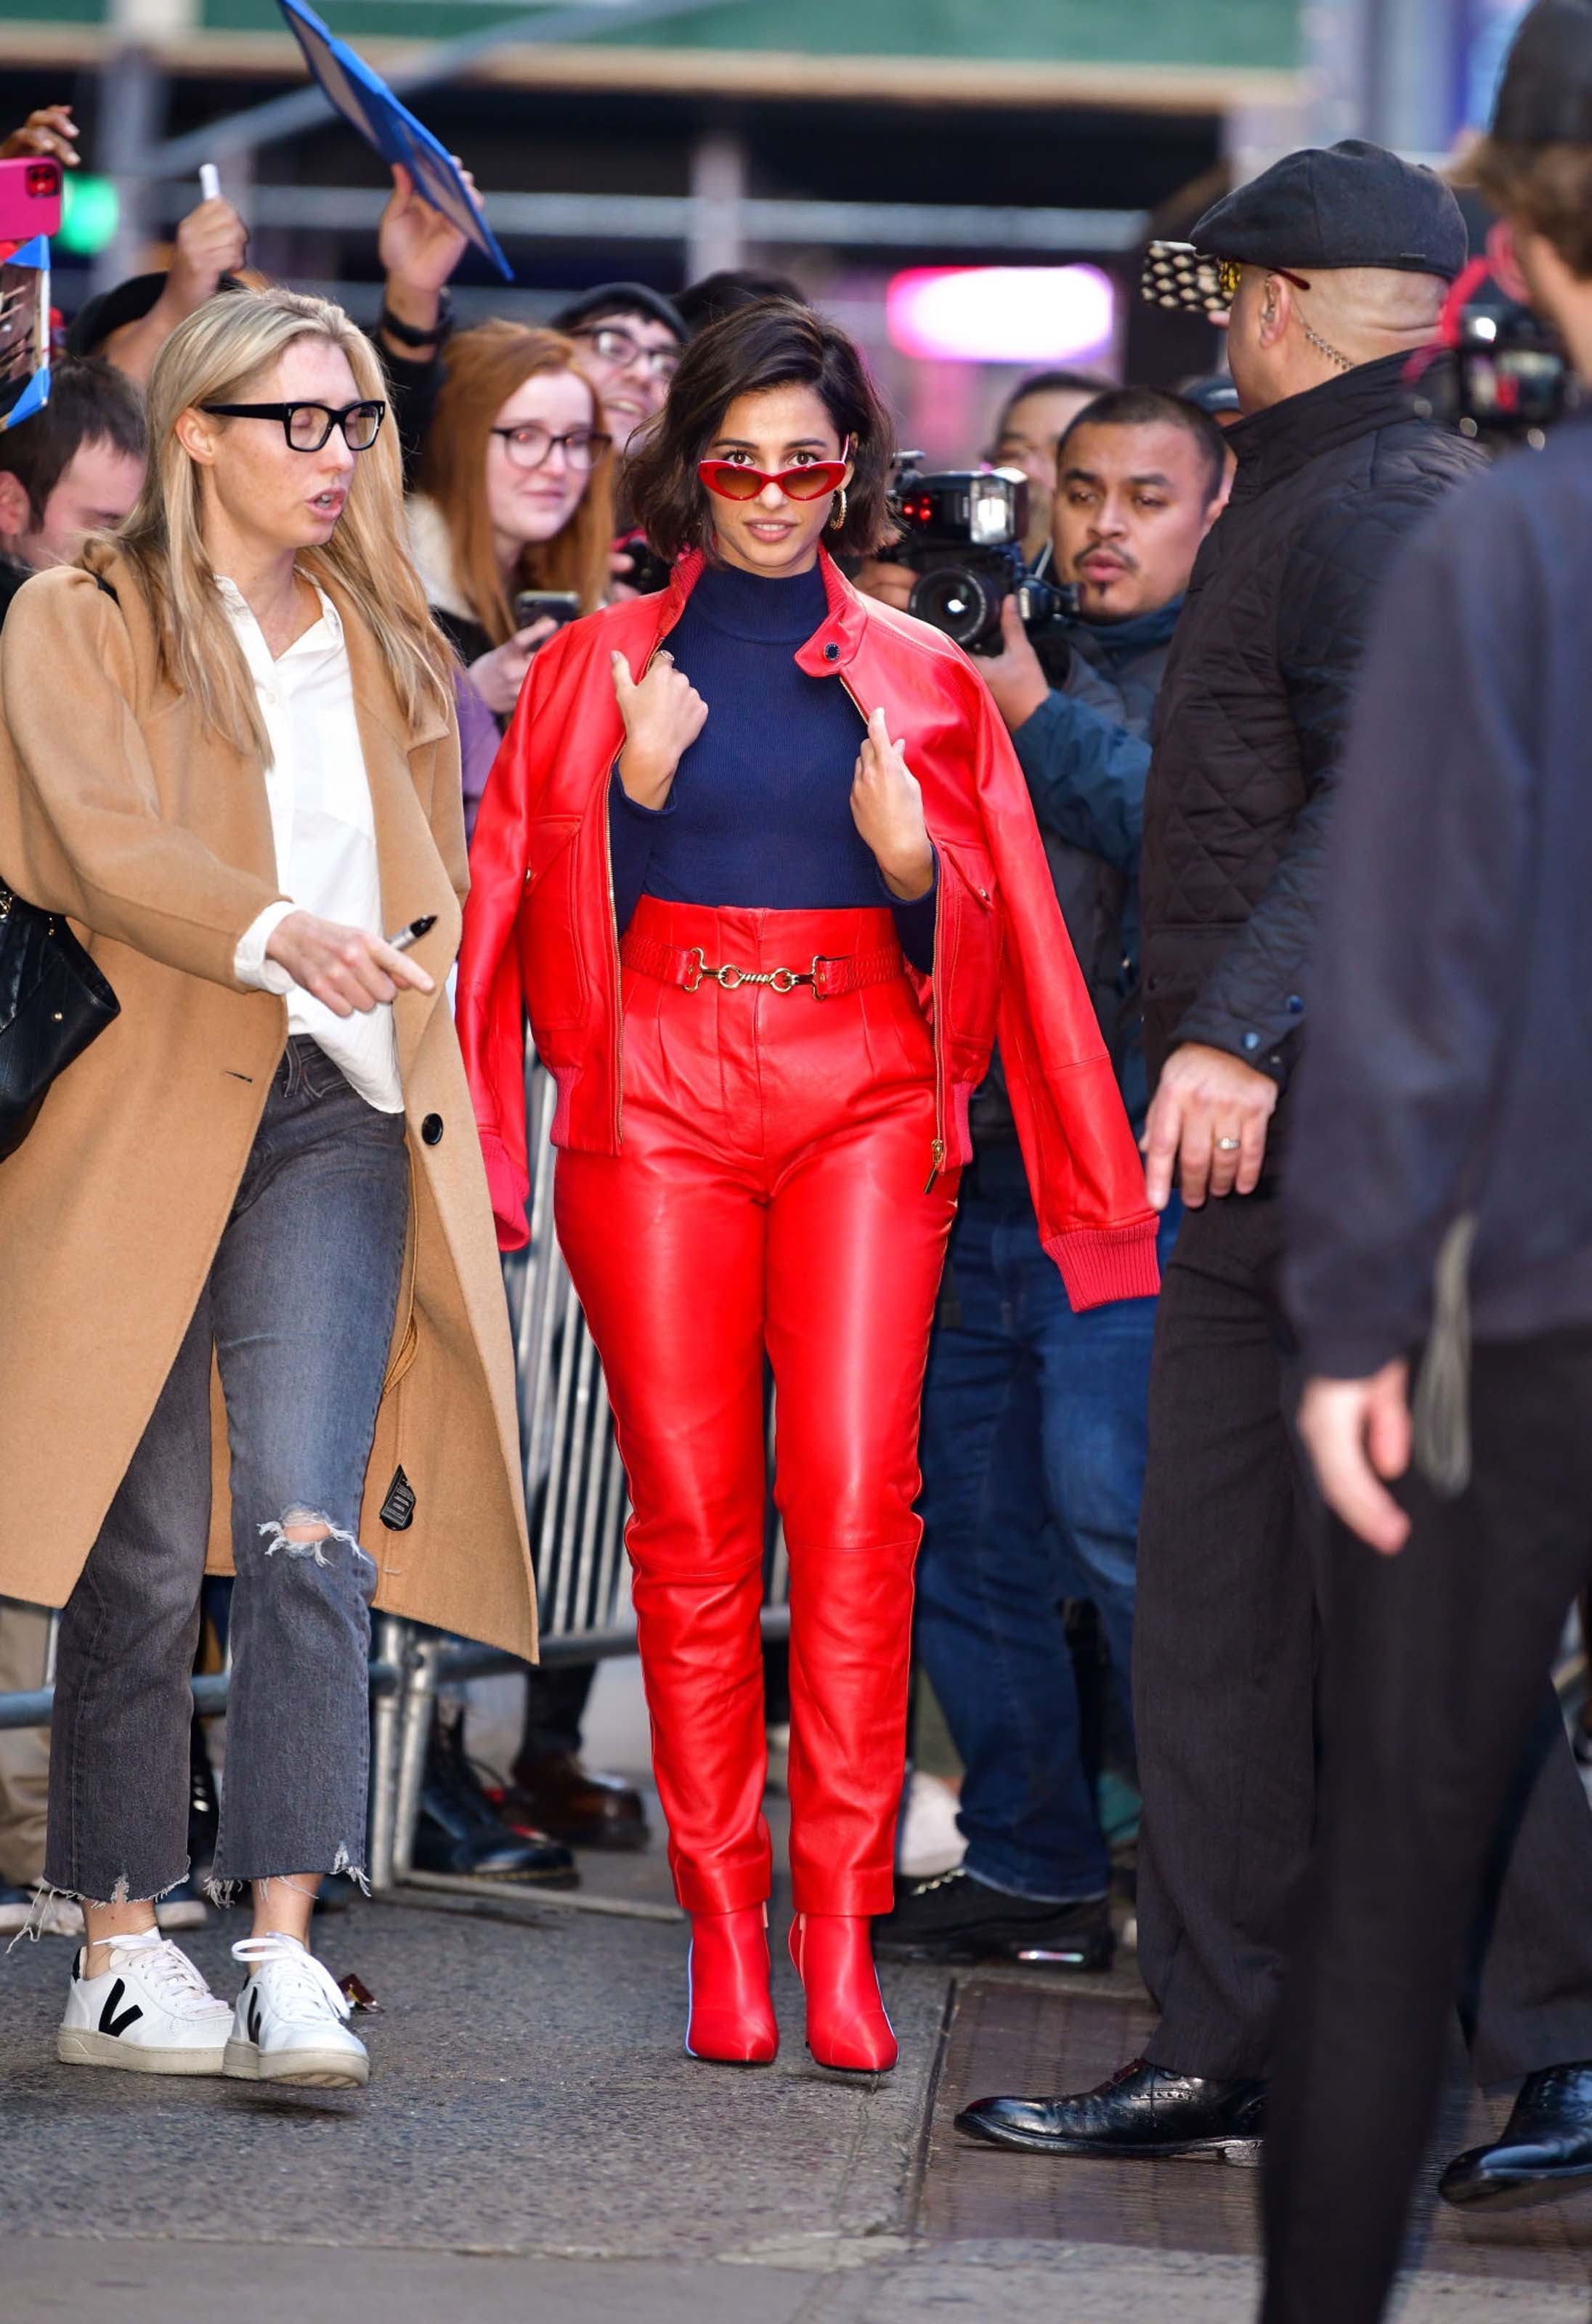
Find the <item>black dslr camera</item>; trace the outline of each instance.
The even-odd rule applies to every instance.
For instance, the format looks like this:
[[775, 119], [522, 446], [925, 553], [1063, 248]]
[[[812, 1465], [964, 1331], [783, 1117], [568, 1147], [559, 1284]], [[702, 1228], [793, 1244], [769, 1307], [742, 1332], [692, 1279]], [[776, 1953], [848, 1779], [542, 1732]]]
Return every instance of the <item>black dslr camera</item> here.
[[1020, 545], [1027, 525], [1028, 479], [1016, 469], [921, 473], [916, 465], [922, 455], [906, 451], [897, 456], [889, 507], [901, 533], [889, 556], [919, 575], [909, 601], [910, 612], [944, 632], [971, 654], [999, 652], [1003, 602], [1014, 596], [1024, 625], [1032, 633], [1077, 613], [1077, 591], [1037, 579], [1028, 570]]
[[1484, 264], [1478, 262], [1462, 277], [1444, 312], [1439, 342], [1414, 357], [1410, 373], [1417, 417], [1434, 420], [1494, 451], [1519, 442], [1541, 449], [1550, 427], [1578, 403], [1576, 383], [1561, 342], [1552, 325], [1508, 295]]

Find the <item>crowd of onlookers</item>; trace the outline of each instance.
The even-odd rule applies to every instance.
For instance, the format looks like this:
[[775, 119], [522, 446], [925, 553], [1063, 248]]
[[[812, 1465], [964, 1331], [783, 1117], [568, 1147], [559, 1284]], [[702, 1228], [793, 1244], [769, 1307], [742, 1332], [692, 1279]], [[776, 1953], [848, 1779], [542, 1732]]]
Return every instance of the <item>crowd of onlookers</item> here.
[[[949, 1886], [904, 1888], [896, 1947], [1011, 1950], [1010, 1918], [1066, 1961], [1108, 1959], [1113, 1947], [1099, 1785], [1115, 1780], [1130, 1882], [1132, 1732], [1126, 1687], [1150, 1312], [1139, 1302], [1119, 1333], [1075, 1318], [1030, 1229], [1021, 1323], [1013, 1326], [994, 1252], [1026, 1203], [998, 1074], [988, 1091], [929, 1381], [920, 1653], [964, 1770], [961, 1837], [926, 1844], [932, 1867], [969, 1847], [969, 1873]], [[642, 282], [602, 283], [561, 306], [544, 327], [501, 319], [456, 328], [446, 288], [465, 244], [399, 170], [377, 233], [382, 300], [374, 328], [403, 448], [411, 553], [435, 619], [453, 647], [467, 825], [536, 652], [561, 622], [667, 577], [625, 508], [626, 449], [661, 410], [683, 347], [695, 332], [750, 300], [804, 295], [787, 276], [722, 272], [668, 298]], [[1136, 1120], [1143, 1114], [1143, 1068], [1132, 1027], [1136, 936], [1132, 842], [1110, 862], [1085, 825], [1095, 807], [1121, 818], [1121, 802], [1063, 803], [1085, 757], [1108, 783], [1122, 750], [1131, 794], [1161, 666], [1193, 555], [1228, 487], [1219, 419], [1234, 404], [1225, 376], [1197, 383], [1192, 398], [1118, 390], [1096, 374], [1054, 370], [1026, 379], [1004, 401], [974, 458], [1024, 472], [1030, 484], [1025, 558], [1080, 591], [1080, 614], [1031, 645], [1011, 610], [1002, 652], [981, 665], [1023, 748], [1036, 797], [1055, 794], [1047, 835], [1064, 904]], [[0, 612], [32, 572], [72, 559], [88, 534], [115, 530], [136, 502], [146, 454], [141, 391], [170, 331], [206, 300], [253, 282], [245, 219], [218, 195], [180, 220], [165, 263], [87, 300], [58, 333], [48, 404], [0, 438]], [[416, 1855], [422, 1867], [555, 1886], [577, 1880], [575, 1849], [644, 1846], [649, 1827], [637, 1790], [584, 1764], [581, 1729], [594, 1668], [563, 1665], [529, 1677], [523, 1737], [504, 1784], [487, 1778], [466, 1748], [462, 1704], [444, 1702], [433, 1731]], [[0, 1925], [23, 1925], [42, 1863], [46, 1741], [26, 1730], [0, 1738]], [[193, 1729], [193, 1877], [159, 1907], [169, 1927], [198, 1918], [216, 1798], [202, 1721]], [[0, 1687], [36, 1686], [44, 1672], [49, 1627], [40, 1609], [0, 1608]], [[78, 159], [69, 107], [34, 114], [6, 149]], [[916, 576], [877, 559], [856, 573], [862, 588], [904, 605]], [[943, 1925], [951, 1898], [1010, 1895], [984, 1928]], [[972, 1515], [991, 1459], [1008, 1467], [1008, 1502], [990, 1523]], [[226, 1590], [211, 1586], [206, 1653], [225, 1648]], [[998, 1443], [989, 1425], [1016, 1389], [1034, 1408]], [[782, 1655], [768, 1654], [768, 1721], [784, 1720]], [[1025, 1669], [1017, 1685], [989, 1684], [989, 1661], [1017, 1653]], [[44, 1925], [77, 1926], [75, 1906], [48, 1899]], [[1133, 482], [1147, 460], [1166, 475], [1154, 493]], [[981, 1657], [962, 1649], [982, 1623]]]
[[[1292, 153], [1207, 212], [1162, 276], [1225, 323], [1229, 372], [1171, 390], [1045, 371], [1009, 393], [977, 455], [1028, 478], [1026, 574], [1066, 593], [1038, 618], [1014, 587], [978, 665], [1014, 744], [1067, 928], [1146, 1163], [1164, 1290], [1075, 1312], [1040, 1235], [999, 1052], [971, 1102], [966, 1165], [924, 1384], [916, 1650], [960, 1767], [956, 1845], [874, 1927], [885, 1958], [1109, 1966], [1129, 1897], [1158, 2023], [1143, 2055], [1093, 2091], [977, 2099], [957, 2119], [967, 2135], [1030, 2153], [1259, 2159], [1275, 2077], [1269, 2320], [1380, 2315], [1457, 1990], [1477, 2078], [1519, 2085], [1502, 2138], [1450, 2163], [1440, 2190], [1453, 2204], [1516, 2204], [1592, 2176], [1592, 1833], [1545, 1666], [1585, 1558], [1584, 1397], [1592, 1368], [1592, 1261], [1579, 1155], [1584, 1081], [1585, 650], [1586, 420], [1499, 472], [1411, 389], [1473, 278], [1464, 217], [1447, 182], [1371, 144]], [[378, 235], [384, 297], [375, 332], [405, 457], [410, 554], [452, 662], [470, 818], [536, 656], [566, 621], [668, 580], [627, 502], [627, 464], [694, 336], [741, 305], [804, 296], [784, 277], [722, 273], [669, 298], [640, 282], [596, 285], [549, 319], [455, 327], [446, 287], [465, 245], [398, 170]], [[140, 384], [182, 318], [249, 278], [244, 221], [218, 198], [181, 222], [170, 263], [91, 300], [71, 322], [43, 410], [0, 436], [0, 601], [129, 513], [145, 460]], [[1592, 370], [1592, 13], [1585, 0], [1538, 0], [1519, 39], [1478, 171], [1499, 217], [1489, 258], [1505, 304], [1552, 319], [1580, 376]], [[590, 1665], [528, 1674], [522, 1737], [502, 1781], [483, 1777], [456, 1701], [436, 1711], [415, 1853], [421, 1867], [532, 1884], [573, 1882], [577, 1849], [645, 1845], [641, 1795], [583, 1758]], [[42, 1738], [0, 1738], [0, 1925], [73, 1926], [76, 1909], [42, 1895]], [[38, 1609], [0, 1605], [0, 1689], [40, 1683], [48, 1623]], [[884, 605], [913, 610], [920, 577], [900, 544], [851, 572]], [[76, 157], [69, 113], [54, 108], [0, 148]], [[196, 1880], [216, 1794], [198, 1722], [192, 1748]], [[161, 1901], [168, 1925], [204, 1912], [193, 1882]]]

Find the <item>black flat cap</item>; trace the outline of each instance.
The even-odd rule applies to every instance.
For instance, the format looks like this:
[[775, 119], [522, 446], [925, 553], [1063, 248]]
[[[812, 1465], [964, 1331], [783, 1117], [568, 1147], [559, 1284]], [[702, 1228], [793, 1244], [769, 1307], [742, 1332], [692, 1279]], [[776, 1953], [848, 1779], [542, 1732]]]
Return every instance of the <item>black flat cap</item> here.
[[1361, 267], [1425, 273], [1452, 281], [1468, 262], [1468, 236], [1454, 193], [1431, 170], [1406, 162], [1391, 151], [1360, 140], [1346, 140], [1330, 148], [1307, 148], [1290, 154], [1212, 207], [1195, 223], [1189, 244], [1152, 243], [1146, 261], [1142, 291], [1151, 302], [1216, 313], [1231, 303], [1221, 289], [1218, 262], [1225, 260], [1302, 272]]
[[566, 333], [594, 319], [629, 315], [643, 316], [669, 328], [684, 345], [689, 334], [684, 319], [668, 298], [642, 283], [625, 281], [598, 285], [570, 300], [549, 318], [550, 327]]
[[1592, 143], [1592, 4], [1587, 0], [1538, 0], [1523, 19], [1509, 51], [1495, 104], [1490, 134], [1500, 144]]

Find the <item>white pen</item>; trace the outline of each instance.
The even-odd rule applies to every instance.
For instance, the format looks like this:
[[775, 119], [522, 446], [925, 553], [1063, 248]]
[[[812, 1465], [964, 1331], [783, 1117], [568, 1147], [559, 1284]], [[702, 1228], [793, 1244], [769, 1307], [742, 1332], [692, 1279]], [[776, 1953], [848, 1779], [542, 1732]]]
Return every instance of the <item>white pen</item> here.
[[392, 948], [399, 951], [406, 950], [426, 935], [436, 923], [437, 915], [419, 917], [386, 940]]
[[199, 164], [198, 178], [202, 202], [207, 202], [218, 198], [220, 192], [220, 182], [217, 166], [210, 161]]

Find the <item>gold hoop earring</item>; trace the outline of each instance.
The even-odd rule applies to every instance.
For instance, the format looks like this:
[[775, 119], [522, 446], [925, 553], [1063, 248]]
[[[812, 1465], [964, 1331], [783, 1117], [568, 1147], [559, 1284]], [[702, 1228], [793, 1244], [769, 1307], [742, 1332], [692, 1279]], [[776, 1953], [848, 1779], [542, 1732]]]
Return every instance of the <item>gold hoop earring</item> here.
[[841, 486], [835, 496], [837, 505], [829, 521], [828, 529], [838, 531], [843, 529], [846, 521], [847, 505], [847, 493], [845, 486]]

